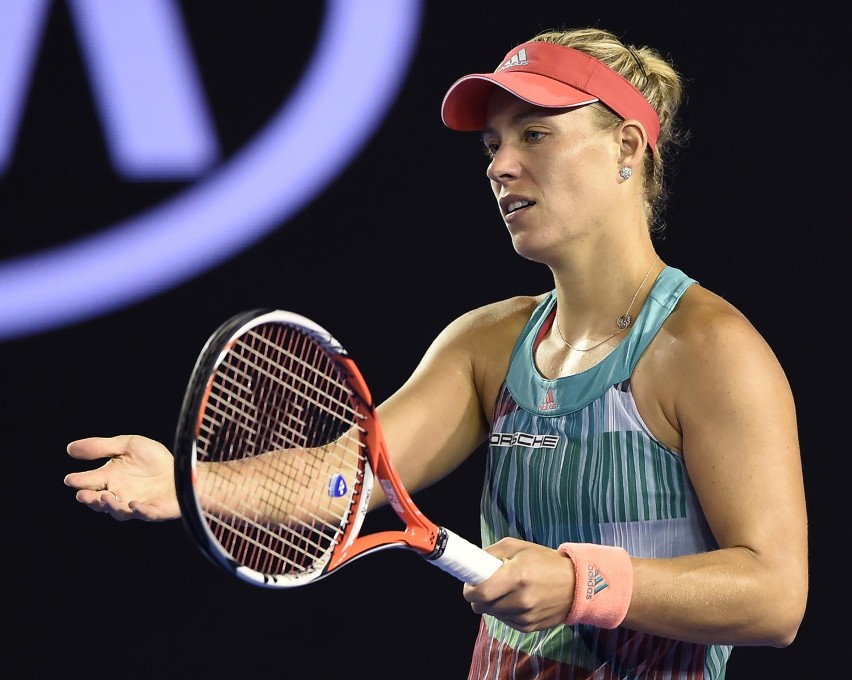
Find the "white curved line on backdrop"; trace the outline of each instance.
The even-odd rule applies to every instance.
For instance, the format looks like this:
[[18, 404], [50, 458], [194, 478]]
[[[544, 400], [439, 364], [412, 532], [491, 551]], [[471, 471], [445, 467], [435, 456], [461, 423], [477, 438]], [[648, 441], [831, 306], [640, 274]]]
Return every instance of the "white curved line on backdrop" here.
[[315, 52], [293, 94], [265, 128], [213, 176], [163, 204], [94, 235], [53, 249], [0, 264], [0, 340], [31, 334], [98, 315], [145, 298], [196, 275], [248, 247], [285, 222], [311, 200], [349, 163], [378, 125], [397, 94], [414, 53], [420, 21], [421, 0], [333, 0], [328, 3]]

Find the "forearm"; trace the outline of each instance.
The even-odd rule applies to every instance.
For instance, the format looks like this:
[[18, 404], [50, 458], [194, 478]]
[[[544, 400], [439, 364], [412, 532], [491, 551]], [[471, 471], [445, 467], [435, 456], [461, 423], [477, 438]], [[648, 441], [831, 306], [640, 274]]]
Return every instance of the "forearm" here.
[[[311, 524], [338, 517], [347, 509], [355, 484], [358, 453], [351, 453], [330, 455], [327, 449], [291, 449], [261, 455], [253, 458], [217, 463], [200, 463], [197, 468], [196, 494], [205, 512], [222, 517], [264, 524]], [[350, 481], [347, 493], [337, 498], [329, 494], [328, 485], [333, 476], [343, 471]]]
[[629, 628], [658, 635], [692, 642], [783, 647], [791, 643], [795, 636], [803, 615], [807, 592], [807, 567], [790, 556], [783, 566], [770, 563], [746, 548], [728, 548], [701, 554], [668, 559], [634, 559], [634, 587], [630, 606], [623, 625]]

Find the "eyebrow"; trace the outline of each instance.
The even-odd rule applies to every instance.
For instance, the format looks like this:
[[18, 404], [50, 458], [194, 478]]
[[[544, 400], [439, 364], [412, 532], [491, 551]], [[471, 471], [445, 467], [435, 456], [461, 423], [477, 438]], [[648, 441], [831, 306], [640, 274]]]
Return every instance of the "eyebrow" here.
[[[509, 127], [515, 127], [531, 119], [536, 119], [558, 115], [567, 110], [575, 107], [560, 107], [550, 108], [531, 106], [530, 108], [515, 114], [509, 119]], [[481, 131], [481, 135], [496, 134], [496, 129], [486, 126]]]

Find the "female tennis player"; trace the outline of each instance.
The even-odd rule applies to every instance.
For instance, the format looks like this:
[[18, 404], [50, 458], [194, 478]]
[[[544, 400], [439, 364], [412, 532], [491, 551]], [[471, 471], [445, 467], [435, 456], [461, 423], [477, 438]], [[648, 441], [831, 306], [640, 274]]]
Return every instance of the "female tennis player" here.
[[[653, 48], [627, 46], [611, 33], [597, 28], [546, 32], [508, 51], [494, 69], [456, 80], [443, 100], [442, 117], [448, 128], [480, 134], [488, 157], [487, 175], [511, 242], [520, 256], [540, 263], [553, 274], [552, 291], [495, 302], [452, 321], [433, 343], [408, 381], [378, 408], [389, 454], [406, 487], [413, 492], [436, 483], [486, 443], [487, 469], [481, 501], [482, 545], [503, 564], [482, 583], [461, 586], [473, 610], [482, 615], [468, 678], [722, 678], [733, 645], [787, 646], [794, 640], [803, 617], [808, 593], [807, 521], [794, 400], [784, 372], [770, 346], [739, 310], [660, 257], [653, 243], [664, 201], [667, 164], [681, 139], [676, 118], [683, 91], [677, 70]], [[108, 459], [104, 466], [65, 477], [81, 503], [119, 519], [165, 520], [179, 516], [170, 453], [164, 446], [139, 435], [74, 440], [67, 450], [76, 459]]]

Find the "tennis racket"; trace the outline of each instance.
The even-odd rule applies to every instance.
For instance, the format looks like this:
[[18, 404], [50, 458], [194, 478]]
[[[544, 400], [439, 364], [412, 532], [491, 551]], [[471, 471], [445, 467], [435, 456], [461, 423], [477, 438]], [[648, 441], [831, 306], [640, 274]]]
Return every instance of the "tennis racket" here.
[[[183, 401], [174, 445], [176, 490], [184, 524], [205, 555], [233, 575], [249, 583], [274, 589], [300, 586], [325, 577], [358, 557], [387, 548], [408, 548], [465, 583], [476, 584], [488, 578], [502, 564], [499, 559], [424, 516], [411, 500], [389, 459], [379, 421], [368, 387], [352, 358], [330, 333], [308, 318], [282, 310], [253, 310], [231, 317], [210, 336], [197, 359]], [[376, 478], [405, 529], [359, 535]]]

